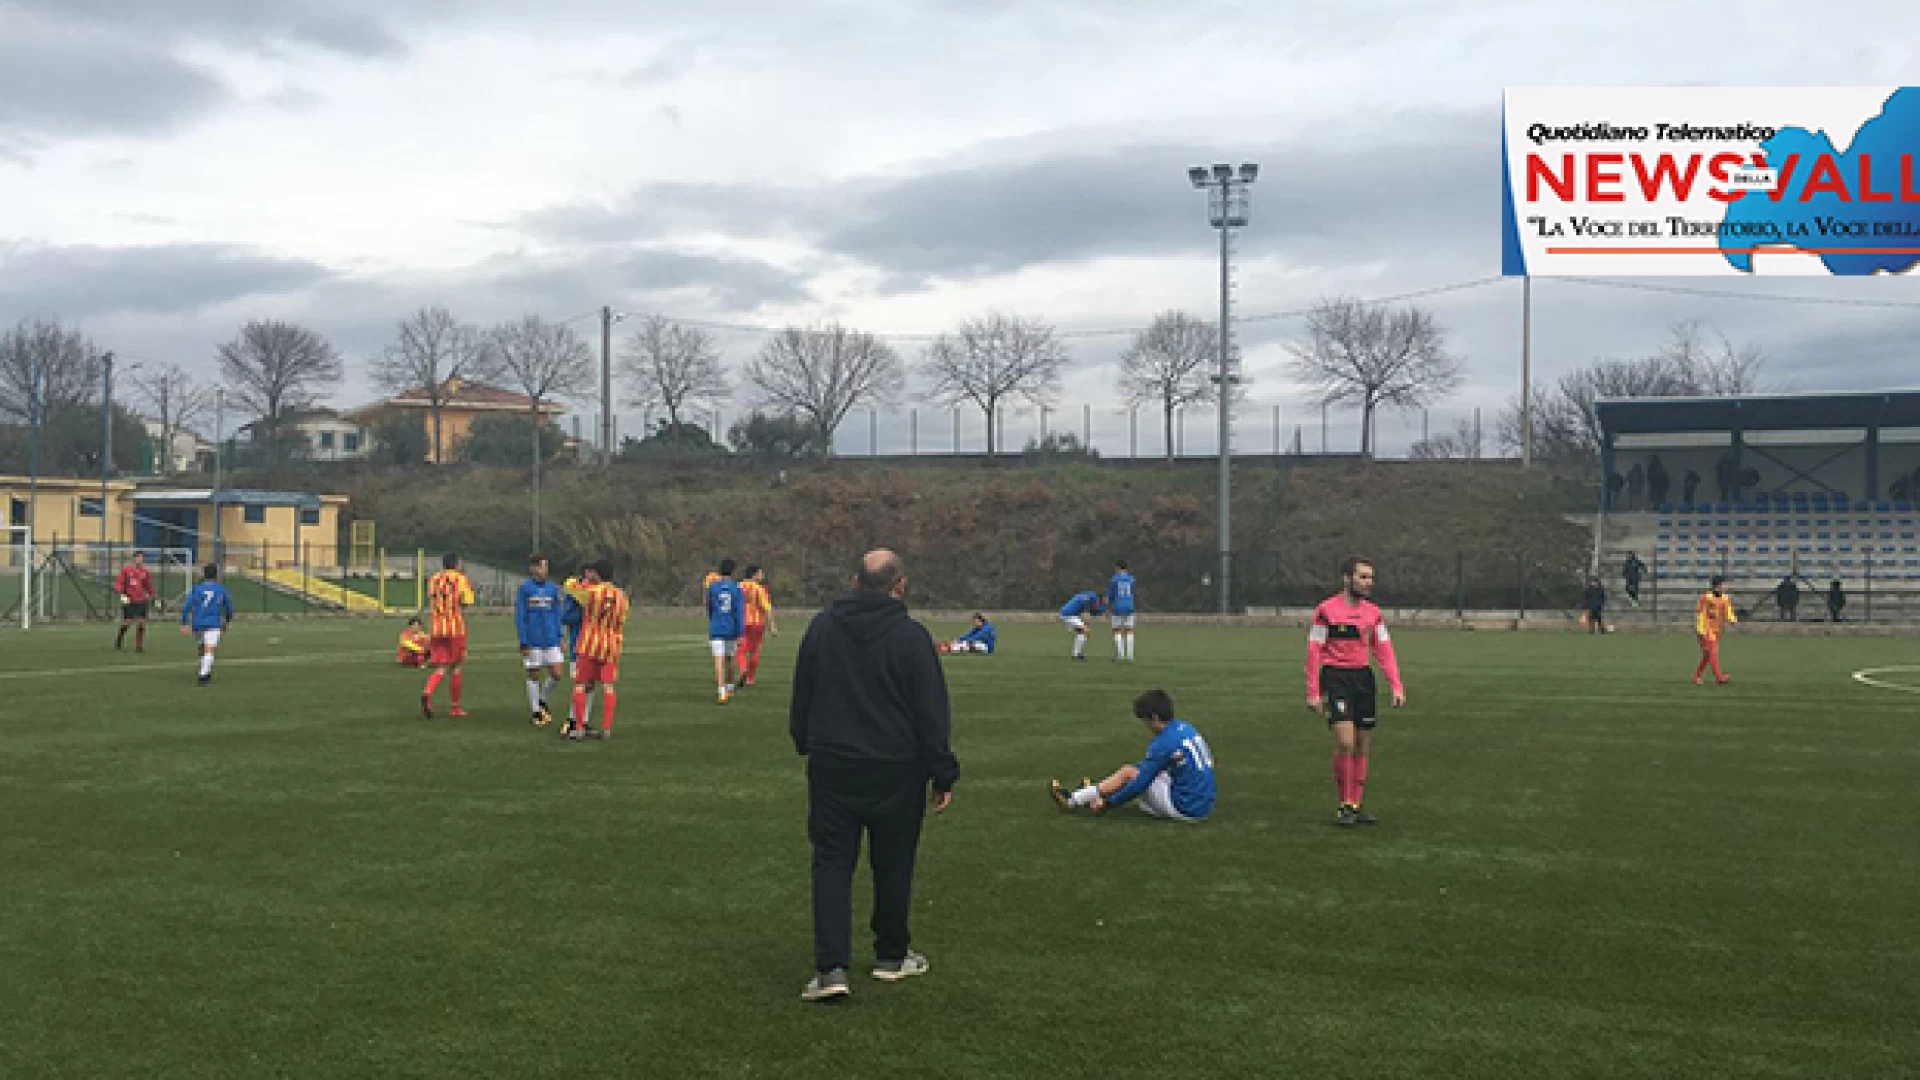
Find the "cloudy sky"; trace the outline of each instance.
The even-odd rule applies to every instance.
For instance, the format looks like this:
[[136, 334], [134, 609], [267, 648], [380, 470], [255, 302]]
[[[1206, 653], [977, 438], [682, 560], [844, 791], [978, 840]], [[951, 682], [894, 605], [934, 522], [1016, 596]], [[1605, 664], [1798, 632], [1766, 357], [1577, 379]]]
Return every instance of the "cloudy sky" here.
[[[1046, 318], [1066, 330], [1126, 330], [1167, 309], [1214, 310], [1216, 242], [1184, 167], [1214, 161], [1259, 161], [1253, 226], [1240, 237], [1239, 312], [1275, 316], [1335, 293], [1371, 297], [1477, 281], [1499, 274], [1500, 99], [1506, 85], [1727, 84], [1900, 85], [1920, 70], [1920, 12], [1895, 2], [1828, 5], [1816, 21], [1800, 3], [1538, 3], [1004, 2], [1000, 0], [739, 1], [718, 6], [603, 0], [0, 0], [0, 321], [47, 314], [77, 322], [120, 356], [213, 374], [213, 346], [250, 317], [292, 318], [327, 333], [349, 360], [339, 406], [369, 398], [365, 367], [409, 310], [433, 302], [481, 324], [535, 312], [558, 320], [613, 307], [753, 326], [835, 319], [882, 333], [916, 334], [994, 309]], [[1676, 319], [1694, 318], [1768, 351], [1774, 380], [1798, 391], [1920, 386], [1920, 282], [1779, 277], [1766, 280], [1641, 279], [1642, 284], [1712, 288], [1730, 298], [1536, 281], [1534, 357], [1542, 379], [1601, 356], [1648, 352]], [[1425, 298], [1470, 366], [1469, 386], [1431, 413], [1434, 428], [1499, 407], [1516, 389], [1520, 358], [1520, 282], [1505, 279]], [[1276, 405], [1285, 437], [1319, 445], [1319, 413], [1280, 368], [1297, 317], [1244, 325], [1251, 396], [1236, 442], [1270, 449]], [[1103, 450], [1124, 454], [1128, 431], [1113, 384], [1118, 335], [1074, 337], [1076, 365], [1051, 424], [1079, 428], [1086, 403]], [[1419, 416], [1382, 420], [1382, 450], [1396, 452], [1419, 435]], [[921, 446], [946, 448], [952, 419], [921, 406]], [[907, 449], [905, 412], [880, 421], [881, 449]], [[734, 365], [759, 346], [753, 331], [720, 335]], [[1356, 442], [1355, 418], [1335, 413], [1328, 438], [1336, 450]], [[1192, 417], [1186, 449], [1212, 451], [1212, 421]], [[1781, 295], [1911, 306], [1779, 303]], [[865, 418], [842, 436], [845, 450], [865, 450]], [[1015, 440], [1033, 434], [1037, 416], [1010, 422]], [[1143, 421], [1141, 450], [1160, 445]]]

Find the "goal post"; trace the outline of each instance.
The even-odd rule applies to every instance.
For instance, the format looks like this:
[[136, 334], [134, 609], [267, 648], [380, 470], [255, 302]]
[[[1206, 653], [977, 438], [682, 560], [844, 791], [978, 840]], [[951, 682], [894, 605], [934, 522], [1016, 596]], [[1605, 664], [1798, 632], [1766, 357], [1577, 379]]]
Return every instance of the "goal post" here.
[[0, 555], [0, 567], [9, 575], [17, 574], [20, 581], [18, 605], [21, 630], [31, 630], [34, 599], [33, 583], [36, 569], [31, 527], [26, 525], [6, 525], [4, 555]]

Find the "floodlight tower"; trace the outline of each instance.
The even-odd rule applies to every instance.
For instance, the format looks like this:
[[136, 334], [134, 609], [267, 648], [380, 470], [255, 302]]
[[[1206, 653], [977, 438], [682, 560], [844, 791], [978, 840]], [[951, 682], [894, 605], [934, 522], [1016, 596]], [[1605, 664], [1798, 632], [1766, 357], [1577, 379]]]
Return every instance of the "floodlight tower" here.
[[1250, 195], [1247, 188], [1257, 179], [1258, 164], [1242, 163], [1236, 167], [1226, 164], [1189, 167], [1188, 175], [1193, 187], [1207, 190], [1210, 223], [1220, 232], [1220, 315], [1216, 382], [1219, 404], [1218, 521], [1218, 601], [1221, 614], [1230, 613], [1232, 555], [1230, 529], [1231, 410], [1234, 385], [1239, 381], [1235, 368], [1231, 316], [1232, 285], [1232, 230], [1248, 226], [1250, 215]]

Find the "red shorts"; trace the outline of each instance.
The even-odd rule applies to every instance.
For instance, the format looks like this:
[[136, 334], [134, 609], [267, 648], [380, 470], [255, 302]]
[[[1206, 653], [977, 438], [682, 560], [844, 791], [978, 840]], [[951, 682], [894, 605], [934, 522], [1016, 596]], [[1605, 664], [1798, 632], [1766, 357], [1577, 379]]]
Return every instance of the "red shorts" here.
[[409, 667], [417, 668], [426, 666], [427, 658], [424, 653], [402, 652], [395, 657], [400, 665]]
[[574, 679], [575, 683], [612, 684], [617, 683], [618, 671], [617, 661], [605, 661], [578, 656], [575, 663]]
[[436, 666], [448, 666], [462, 663], [466, 657], [467, 647], [467, 640], [465, 636], [458, 637], [434, 637], [430, 639], [428, 654], [430, 663]]
[[765, 624], [749, 624], [744, 627], [743, 635], [745, 644], [750, 650], [757, 649], [764, 638], [766, 629]]

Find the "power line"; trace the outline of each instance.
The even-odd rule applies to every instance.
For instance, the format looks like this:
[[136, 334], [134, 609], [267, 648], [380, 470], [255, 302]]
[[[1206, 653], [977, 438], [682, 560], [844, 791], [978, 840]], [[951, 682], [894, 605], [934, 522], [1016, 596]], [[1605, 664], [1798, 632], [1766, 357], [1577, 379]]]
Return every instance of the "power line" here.
[[[1483, 287], [1508, 280], [1500, 276], [1492, 276], [1360, 300], [1363, 306], [1376, 306]], [[717, 332], [770, 334], [780, 332], [788, 327], [712, 320], [678, 318], [662, 313], [640, 313], [648, 315], [658, 314], [680, 325]], [[1059, 338], [1078, 339], [1135, 335], [1145, 329], [1144, 325], [1108, 328], [1073, 328], [1054, 331]], [[884, 340], [905, 341], [931, 341], [950, 331], [876, 331], [871, 336]], [[1315, 308], [1306, 307], [1294, 309], [1242, 316], [1238, 322], [1268, 322], [1308, 316]]]
[[1765, 293], [1747, 293], [1682, 286], [1659, 285], [1629, 280], [1592, 278], [1569, 276], [1553, 276], [1541, 280], [1608, 288], [1698, 297], [1771, 302], [1775, 303], [1870, 308], [1907, 309], [1920, 308], [1920, 302], [1872, 300], [1799, 296]]

